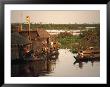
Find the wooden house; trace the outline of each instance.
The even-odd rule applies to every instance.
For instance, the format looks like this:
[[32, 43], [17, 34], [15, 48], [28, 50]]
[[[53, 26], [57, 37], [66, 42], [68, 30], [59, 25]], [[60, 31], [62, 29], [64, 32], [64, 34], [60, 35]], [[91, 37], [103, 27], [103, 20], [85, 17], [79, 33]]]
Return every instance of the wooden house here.
[[12, 60], [15, 59], [23, 58], [24, 54], [27, 48], [27, 51], [30, 51], [32, 46], [32, 42], [27, 38], [21, 35], [17, 32], [13, 32], [12, 34], [11, 32], [11, 56]]
[[34, 51], [38, 51], [41, 52], [43, 48], [44, 48], [44, 49], [49, 47], [50, 43], [50, 34], [46, 31], [43, 29], [36, 29], [34, 30], [29, 31], [25, 30], [24, 30], [18, 33], [25, 37], [29, 38], [32, 42], [32, 47]]

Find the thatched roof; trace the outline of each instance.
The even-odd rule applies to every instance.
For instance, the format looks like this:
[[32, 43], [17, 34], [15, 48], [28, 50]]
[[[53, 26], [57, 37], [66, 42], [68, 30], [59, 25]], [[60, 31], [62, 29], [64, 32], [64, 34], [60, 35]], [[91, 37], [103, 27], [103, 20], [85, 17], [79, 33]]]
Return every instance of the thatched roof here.
[[[36, 30], [31, 30], [30, 33], [31, 39], [33, 39], [37, 37], [38, 38], [42, 39], [49, 38], [50, 35], [46, 30], [42, 29], [34, 29]], [[19, 33], [24, 36], [28, 36], [28, 31], [27, 30], [23, 30], [23, 31]]]
[[43, 29], [36, 29], [38, 34], [40, 38], [49, 38], [50, 34], [46, 31]]
[[35, 41], [31, 44], [33, 44], [33, 48], [34, 50], [38, 49], [42, 49], [43, 45], [42, 42], [37, 40], [38, 41]]
[[32, 43], [28, 38], [24, 37], [17, 32], [15, 32], [11, 34], [11, 44], [20, 45], [24, 45]]

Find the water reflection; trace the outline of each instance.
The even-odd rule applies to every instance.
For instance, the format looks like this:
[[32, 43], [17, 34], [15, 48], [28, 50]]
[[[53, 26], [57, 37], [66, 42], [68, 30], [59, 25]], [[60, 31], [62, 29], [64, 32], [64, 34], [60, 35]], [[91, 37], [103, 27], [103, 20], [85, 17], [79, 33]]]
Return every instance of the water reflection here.
[[75, 61], [74, 55], [75, 56], [77, 55], [72, 53], [67, 49], [60, 49], [59, 51], [59, 55], [55, 56], [52, 56], [54, 57], [48, 59], [48, 58], [45, 60], [38, 60], [31, 62], [22, 63], [14, 64], [11, 65], [11, 76], [14, 77], [36, 77], [40, 76], [45, 77], [46, 75], [46, 77], [50, 76], [57, 77], [71, 77], [75, 76], [73, 77], [90, 76], [88, 77], [93, 76], [91, 77], [95, 76], [97, 76], [95, 77], [100, 76], [100, 62], [98, 61], [82, 61], [84, 62]]
[[45, 76], [43, 75], [51, 73], [54, 69], [56, 64], [56, 60], [58, 59], [53, 58], [55, 59], [47, 60], [37, 60], [32, 62], [28, 62], [24, 64], [23, 63], [21, 64], [12, 65], [11, 68], [12, 71], [11, 72], [12, 78], [14, 76], [18, 76], [19, 78], [19, 76], [23, 77], [27, 76], [25, 77], [29, 76], [33, 76], [31, 77], [36, 76]]
[[73, 63], [74, 65], [78, 63], [79, 64], [79, 68], [82, 69], [83, 67], [83, 63], [84, 63], [88, 64], [86, 63], [90, 62], [92, 67], [93, 67], [95, 62], [99, 62], [99, 60], [94, 60], [92, 61], [76, 61]]

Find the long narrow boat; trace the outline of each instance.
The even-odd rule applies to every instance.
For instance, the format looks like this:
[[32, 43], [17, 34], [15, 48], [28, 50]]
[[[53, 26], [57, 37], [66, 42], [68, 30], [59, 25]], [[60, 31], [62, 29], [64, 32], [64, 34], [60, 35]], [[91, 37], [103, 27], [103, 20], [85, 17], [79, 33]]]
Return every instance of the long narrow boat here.
[[76, 60], [77, 61], [96, 61], [100, 60], [100, 57], [85, 57], [81, 58], [83, 57], [74, 56], [74, 57]]
[[96, 60], [100, 60], [100, 50], [98, 49], [96, 49], [92, 47], [91, 47], [87, 49], [82, 51], [79, 51], [77, 56], [74, 56], [74, 58], [78, 61], [87, 61]]

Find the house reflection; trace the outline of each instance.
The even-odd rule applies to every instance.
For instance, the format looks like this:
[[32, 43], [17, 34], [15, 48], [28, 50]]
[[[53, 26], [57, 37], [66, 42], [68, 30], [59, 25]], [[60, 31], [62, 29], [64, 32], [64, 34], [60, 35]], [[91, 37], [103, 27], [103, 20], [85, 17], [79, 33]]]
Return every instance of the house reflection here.
[[50, 73], [54, 70], [56, 62], [56, 59], [52, 59], [54, 60], [39, 60], [31, 62], [20, 64], [18, 64], [12, 65], [11, 69], [12, 67], [12, 73], [11, 74], [13, 78], [13, 76], [20, 77], [31, 77], [35, 76], [33, 77], [37, 76], [35, 77], [40, 76], [45, 76], [45, 75]]

